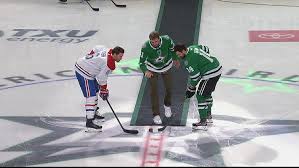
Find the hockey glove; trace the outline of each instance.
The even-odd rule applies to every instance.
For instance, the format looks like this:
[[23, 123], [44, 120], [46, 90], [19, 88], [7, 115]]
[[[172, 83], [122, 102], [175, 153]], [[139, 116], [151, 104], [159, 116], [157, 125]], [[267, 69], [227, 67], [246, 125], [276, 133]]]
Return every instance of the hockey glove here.
[[107, 89], [107, 85], [101, 85], [100, 88], [100, 96], [103, 100], [107, 100], [109, 96], [109, 90]]
[[190, 86], [187, 87], [186, 96], [186, 98], [190, 98], [194, 95], [196, 91], [196, 87], [190, 85]]

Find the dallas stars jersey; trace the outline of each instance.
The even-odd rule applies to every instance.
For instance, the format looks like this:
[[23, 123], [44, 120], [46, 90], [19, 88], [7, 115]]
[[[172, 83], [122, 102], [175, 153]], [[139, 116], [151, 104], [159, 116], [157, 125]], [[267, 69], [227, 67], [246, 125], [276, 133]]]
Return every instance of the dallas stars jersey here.
[[196, 86], [201, 79], [205, 80], [220, 75], [222, 71], [222, 67], [217, 59], [209, 54], [209, 50], [208, 47], [200, 45], [193, 45], [189, 47], [188, 46], [186, 55], [183, 59], [185, 67], [189, 73], [190, 80], [189, 81], [189, 85]]
[[155, 48], [151, 45], [150, 40], [146, 41], [141, 50], [141, 53], [139, 63], [140, 67], [143, 72], [145, 72], [148, 70], [155, 72], [164, 72], [168, 70], [172, 67], [173, 61], [173, 60], [177, 60], [178, 58], [174, 51], [174, 44], [172, 40], [169, 36], [165, 35], [164, 36], [160, 36], [160, 44], [161, 45], [156, 48]]

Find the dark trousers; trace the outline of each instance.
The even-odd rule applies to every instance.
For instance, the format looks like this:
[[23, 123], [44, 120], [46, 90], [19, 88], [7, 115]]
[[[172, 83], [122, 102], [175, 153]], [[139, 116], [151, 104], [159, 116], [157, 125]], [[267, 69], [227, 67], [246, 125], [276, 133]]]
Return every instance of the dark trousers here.
[[159, 100], [158, 87], [159, 89], [158, 82], [158, 77], [160, 74], [163, 80], [165, 90], [164, 101], [164, 105], [167, 106], [171, 106], [171, 99], [172, 91], [171, 93], [172, 83], [172, 77], [171, 72], [169, 69], [168, 71], [161, 73], [157, 73], [153, 72], [153, 76], [150, 78], [149, 79], [151, 89], [150, 91], [151, 101], [153, 116], [158, 115], [160, 115], [159, 104]]

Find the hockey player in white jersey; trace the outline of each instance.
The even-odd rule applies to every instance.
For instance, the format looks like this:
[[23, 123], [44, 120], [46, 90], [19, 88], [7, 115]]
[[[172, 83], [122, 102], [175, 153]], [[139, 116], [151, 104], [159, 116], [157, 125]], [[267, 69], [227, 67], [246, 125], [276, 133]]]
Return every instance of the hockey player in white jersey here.
[[122, 58], [125, 50], [121, 47], [117, 46], [112, 49], [104, 47], [106, 46], [97, 45], [85, 56], [78, 59], [75, 65], [75, 72], [81, 89], [83, 94], [86, 99], [85, 109], [86, 111], [86, 128], [98, 129], [101, 131], [102, 126], [97, 125], [95, 122], [98, 119], [103, 119], [105, 118], [99, 114], [97, 103], [98, 105], [98, 96], [100, 96], [103, 100], [107, 100], [109, 95], [109, 91], [107, 86], [107, 82], [108, 76], [116, 67], [114, 62], [119, 62]]

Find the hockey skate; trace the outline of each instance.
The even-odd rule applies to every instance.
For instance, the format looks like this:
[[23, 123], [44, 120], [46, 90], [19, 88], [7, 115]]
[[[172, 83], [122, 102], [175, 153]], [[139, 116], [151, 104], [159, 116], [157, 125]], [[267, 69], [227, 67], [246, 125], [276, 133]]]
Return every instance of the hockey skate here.
[[207, 117], [207, 123], [213, 123], [213, 121], [211, 111], [209, 111]]
[[200, 122], [194, 123], [192, 125], [192, 129], [197, 130], [202, 130], [206, 131], [207, 129], [207, 120], [205, 119], [201, 119]]
[[86, 119], [86, 128], [87, 128], [85, 132], [102, 132], [102, 126], [100, 126], [94, 123], [95, 119], [94, 118], [92, 119]]
[[67, 3], [67, 0], [59, 0], [60, 3]]
[[97, 121], [95, 122], [99, 121], [104, 122], [105, 121], [105, 117], [99, 113], [101, 112], [97, 111], [99, 110], [99, 107], [97, 107], [95, 113], [95, 118]]

